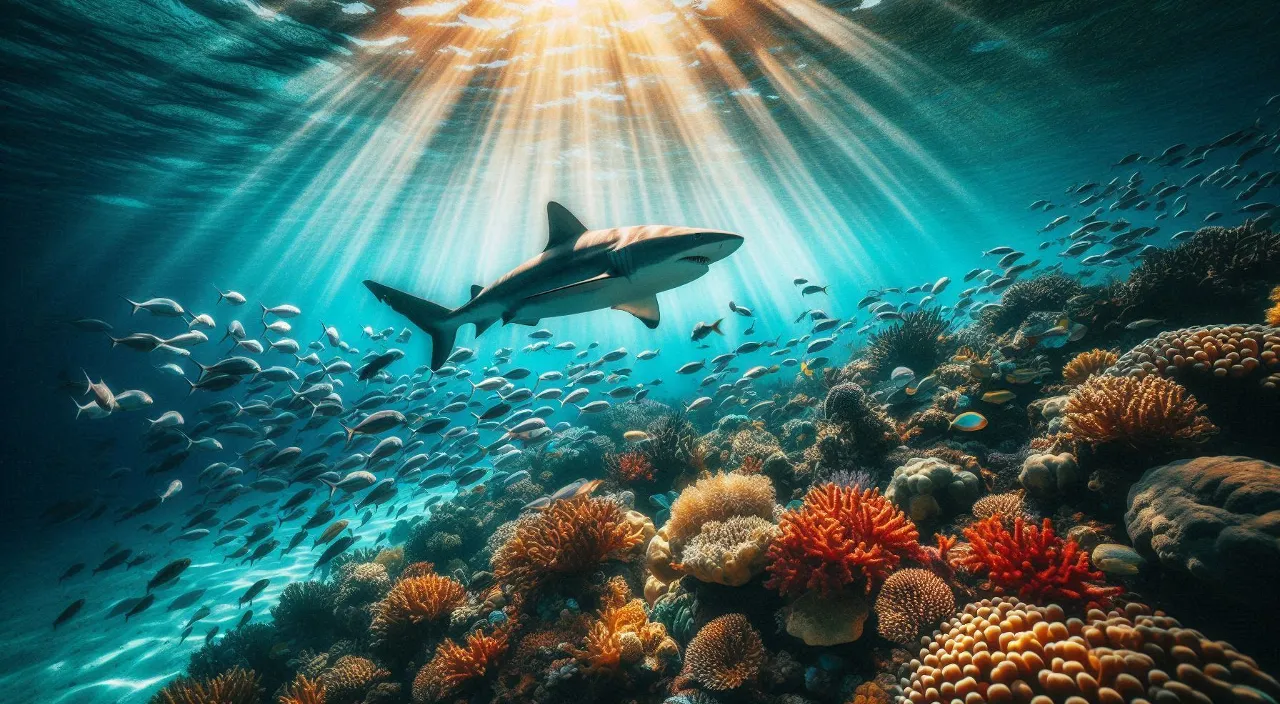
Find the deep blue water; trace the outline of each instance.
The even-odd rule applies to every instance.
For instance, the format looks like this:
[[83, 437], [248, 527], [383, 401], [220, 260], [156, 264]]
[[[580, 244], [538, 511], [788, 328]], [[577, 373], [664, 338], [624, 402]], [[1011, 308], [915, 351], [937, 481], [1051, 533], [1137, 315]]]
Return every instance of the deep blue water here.
[[[63, 681], [72, 701], [107, 701], [179, 670], [188, 652], [146, 637], [177, 632], [155, 612], [134, 634], [97, 616], [135, 586], [120, 572], [94, 585], [93, 635], [74, 644], [34, 637], [79, 590], [50, 586], [68, 563], [93, 563], [113, 540], [167, 555], [165, 540], [138, 540], [133, 523], [43, 523], [36, 517], [54, 500], [97, 497], [115, 510], [162, 490], [171, 476], [146, 476], [139, 440], [146, 418], [173, 409], [189, 417], [212, 400], [153, 369], [165, 359], [112, 347], [102, 335], [71, 330], [68, 319], [98, 317], [122, 331], [182, 332], [186, 323], [130, 313], [122, 298], [170, 297], [215, 319], [214, 341], [233, 317], [258, 333], [257, 302], [300, 306], [292, 336], [305, 346], [331, 324], [365, 352], [360, 327], [405, 329], [408, 322], [374, 300], [359, 281], [377, 279], [451, 306], [544, 247], [546, 200], [563, 202], [590, 227], [659, 223], [729, 229], [747, 238], [743, 249], [694, 284], [659, 296], [664, 321], [655, 332], [616, 310], [542, 322], [558, 340], [630, 350], [661, 349], [658, 359], [633, 364], [635, 382], [665, 381], [649, 397], [687, 404], [701, 375], [675, 377], [674, 368], [736, 347], [749, 323], [728, 311], [729, 300], [756, 311], [754, 340], [797, 337], [796, 316], [809, 307], [867, 323], [854, 304], [870, 288], [955, 280], [939, 302], [954, 304], [967, 270], [992, 264], [980, 252], [1008, 244], [1056, 264], [1059, 245], [1037, 253], [1038, 229], [1058, 214], [1028, 211], [1036, 198], [1065, 202], [1069, 185], [1126, 176], [1134, 169], [1109, 166], [1131, 151], [1153, 156], [1174, 143], [1206, 144], [1257, 119], [1280, 88], [1280, 55], [1273, 50], [1280, 12], [1273, 3], [1119, 2], [972, 2], [948, 12], [935, 3], [886, 0], [870, 9], [833, 8], [850, 26], [787, 24], [720, 35], [723, 53], [692, 53], [688, 26], [624, 54], [673, 53], [686, 70], [636, 60], [597, 82], [574, 83], [562, 70], [601, 63], [595, 52], [564, 66], [550, 59], [543, 94], [527, 74], [455, 60], [427, 31], [381, 49], [366, 42], [401, 35], [393, 5], [375, 3], [370, 16], [330, 9], [212, 2], [17, 3], [6, 5], [0, 47], [0, 225], [4, 234], [5, 440], [0, 458], [6, 521], [1, 615], [10, 634], [29, 629], [4, 655], [13, 683]], [[141, 388], [155, 397], [154, 407], [100, 421], [77, 420], [61, 378], [80, 379], [82, 369], [116, 389]], [[533, 327], [507, 326], [457, 340], [487, 360], [498, 347], [523, 348]], [[1185, 226], [1164, 222], [1158, 244], [1214, 211], [1232, 212], [1231, 192], [1206, 190], [1192, 196]], [[416, 328], [393, 372], [407, 373], [428, 359], [426, 336]], [[722, 318], [726, 334], [699, 350], [687, 339], [696, 322]], [[536, 373], [562, 368], [572, 354], [540, 352], [515, 358]], [[230, 567], [205, 578], [231, 595], [253, 581]], [[239, 310], [215, 302], [214, 286], [242, 291], [250, 302]], [[800, 296], [794, 277], [830, 287], [827, 295]], [[840, 361], [862, 338], [850, 332], [829, 355]], [[123, 643], [149, 656], [97, 660]], [[194, 459], [181, 471], [190, 491], [205, 460]], [[1149, 168], [1147, 183], [1194, 172]], [[155, 523], [174, 518], [185, 503], [147, 517]], [[484, 57], [510, 62], [526, 45]], [[119, 481], [105, 479], [118, 466], [134, 469]], [[293, 361], [268, 351], [263, 366]], [[397, 56], [395, 47], [417, 47], [416, 57]], [[571, 100], [562, 108], [543, 106], [547, 98]], [[737, 66], [740, 77], [710, 68]], [[278, 574], [305, 574], [298, 564]]]

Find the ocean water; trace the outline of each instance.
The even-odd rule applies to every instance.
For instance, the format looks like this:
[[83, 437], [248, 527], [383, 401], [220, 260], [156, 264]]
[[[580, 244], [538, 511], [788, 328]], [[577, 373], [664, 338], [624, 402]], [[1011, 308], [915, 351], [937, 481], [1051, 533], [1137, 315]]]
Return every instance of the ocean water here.
[[[561, 202], [590, 229], [659, 224], [736, 232], [744, 244], [692, 283], [657, 294], [662, 322], [652, 331], [627, 313], [607, 309], [459, 334], [456, 344], [474, 351], [470, 381], [522, 367], [532, 374], [513, 388], [622, 348], [628, 373], [592, 387], [588, 399], [627, 403], [604, 392], [625, 385], [678, 409], [707, 394], [706, 371], [675, 372], [753, 341], [774, 344], [735, 359], [730, 383], [758, 365], [770, 375], [743, 399], [767, 400], [810, 365], [837, 367], [860, 355], [875, 332], [892, 325], [857, 305], [868, 292], [952, 281], [932, 299], [959, 328], [973, 319], [952, 309], [965, 298], [998, 304], [998, 290], [964, 296], [966, 271], [997, 268], [986, 250], [1008, 246], [1042, 262], [1024, 277], [1053, 268], [1093, 285], [1121, 279], [1141, 260], [1131, 254], [1088, 267], [1058, 242], [1092, 209], [1073, 188], [1144, 174], [1143, 192], [1235, 164], [1241, 148], [1209, 149], [1201, 164], [1149, 163], [1173, 145], [1190, 154], [1240, 129], [1273, 135], [1280, 120], [1279, 8], [1273, 2], [1101, 1], [674, 2], [670, 0], [378, 2], [211, 0], [8, 1], [0, 10], [0, 231], [4, 232], [5, 391], [0, 598], [0, 700], [19, 702], [144, 702], [186, 667], [212, 625], [229, 632], [245, 612], [235, 600], [261, 578], [271, 582], [249, 607], [262, 623], [287, 583], [308, 579], [320, 551], [301, 547], [245, 566], [212, 544], [221, 523], [255, 503], [249, 522], [277, 523], [276, 504], [309, 486], [308, 516], [326, 496], [322, 485], [306, 480], [277, 493], [253, 491], [219, 508], [210, 537], [174, 542], [191, 514], [216, 494], [199, 473], [214, 461], [246, 468], [243, 484], [267, 476], [245, 452], [256, 440], [216, 435], [223, 449], [198, 448], [175, 470], [148, 472], [173, 449], [145, 452], [147, 420], [178, 410], [189, 431], [215, 401], [276, 398], [303, 387], [296, 379], [259, 391], [188, 391], [199, 370], [229, 353], [223, 334], [234, 319], [259, 341], [291, 340], [360, 369], [370, 352], [403, 351], [373, 385], [338, 373], [345, 424], [357, 399], [407, 381], [432, 386], [428, 335], [361, 285], [371, 279], [452, 308], [547, 246], [546, 203]], [[1174, 201], [1122, 213], [1134, 227], [1160, 227], [1141, 243], [1168, 249], [1179, 231], [1245, 222], [1239, 189], [1188, 186], [1185, 214]], [[115, 336], [141, 331], [167, 338], [189, 331], [188, 319], [132, 313], [128, 302], [164, 296], [215, 322], [187, 356], [135, 351], [70, 323], [85, 317], [106, 322]], [[422, 476], [400, 481], [397, 498], [354, 532], [368, 548], [401, 519], [430, 515], [427, 501], [453, 501], [458, 485], [420, 489]], [[77, 416], [86, 375], [115, 391], [143, 390], [154, 403], [97, 420]], [[179, 582], [157, 590], [155, 604], [127, 621], [112, 612], [169, 561], [192, 560]], [[429, 417], [469, 384], [458, 377], [421, 401], [389, 400], [384, 407]], [[845, 323], [828, 349], [806, 354], [816, 309]], [[338, 427], [336, 418], [317, 430], [288, 429], [275, 443], [311, 452]], [[118, 521], [122, 511], [162, 492], [177, 478], [183, 490], [145, 515]], [[121, 547], [152, 556], [143, 565], [88, 573]], [[575, 407], [540, 401], [549, 427], [587, 423]], [[1238, 173], [1277, 169], [1274, 139]], [[294, 369], [295, 356], [269, 349], [252, 359]], [[529, 349], [539, 328], [573, 350]], [[212, 610], [182, 643], [182, 628], [199, 604]], [[701, 433], [741, 405], [693, 419]], [[55, 629], [54, 618], [78, 598], [83, 610]], [[306, 518], [279, 526], [272, 537], [286, 543]], [[260, 306], [296, 305], [297, 316], [263, 315]], [[721, 333], [693, 341], [696, 326], [719, 321]], [[322, 461], [331, 467], [350, 454], [340, 443]], [[242, 292], [243, 306], [219, 300], [218, 289]], [[495, 445], [503, 430], [485, 427], [478, 444]], [[192, 606], [168, 609], [174, 599], [197, 590]], [[451, 422], [472, 431], [478, 422], [464, 411]], [[407, 453], [374, 473], [392, 478]], [[289, 322], [289, 332], [263, 333], [265, 322]], [[928, 291], [884, 297], [919, 304]], [[1278, 201], [1274, 179], [1255, 199]], [[331, 325], [349, 350], [337, 349], [324, 333]], [[358, 523], [362, 512], [344, 503], [339, 514]], [[49, 514], [60, 501], [76, 504], [65, 516]], [[60, 582], [59, 575], [77, 562], [85, 571]], [[267, 423], [239, 416], [259, 434]], [[156, 368], [177, 363], [183, 378]], [[1043, 231], [1060, 214], [1072, 221]]]

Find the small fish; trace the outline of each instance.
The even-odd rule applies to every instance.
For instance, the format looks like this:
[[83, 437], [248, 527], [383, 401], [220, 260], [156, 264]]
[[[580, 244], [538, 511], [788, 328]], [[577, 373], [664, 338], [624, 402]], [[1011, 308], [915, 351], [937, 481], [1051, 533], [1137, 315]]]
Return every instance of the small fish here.
[[802, 295], [810, 295], [820, 293], [828, 295], [829, 286], [807, 285], [801, 292]]
[[58, 615], [53, 623], [53, 628], [55, 629], [72, 619], [83, 607], [86, 600], [82, 598], [70, 604]]
[[642, 442], [649, 439], [649, 435], [645, 431], [637, 430], [632, 430], [624, 433], [623, 437], [625, 441], [635, 443]]
[[1138, 330], [1157, 325], [1165, 321], [1161, 319], [1144, 318], [1127, 323], [1125, 327], [1128, 330]]
[[701, 341], [713, 332], [719, 335], [724, 335], [720, 329], [720, 325], [723, 319], [719, 319], [710, 324], [703, 322], [698, 322], [694, 327], [691, 336], [691, 341]]
[[981, 399], [984, 402], [998, 405], [1003, 404], [1015, 398], [1014, 392], [1007, 390], [997, 390], [984, 393]]
[[957, 416], [950, 422], [950, 427], [965, 432], [972, 432], [981, 430], [987, 426], [988, 422], [986, 418], [982, 414], [972, 411], [968, 411]]
[[269, 579], [264, 578], [257, 581], [246, 590], [244, 594], [239, 597], [237, 601], [238, 606], [243, 607], [246, 603], [251, 605], [254, 598], [260, 594], [270, 583]]

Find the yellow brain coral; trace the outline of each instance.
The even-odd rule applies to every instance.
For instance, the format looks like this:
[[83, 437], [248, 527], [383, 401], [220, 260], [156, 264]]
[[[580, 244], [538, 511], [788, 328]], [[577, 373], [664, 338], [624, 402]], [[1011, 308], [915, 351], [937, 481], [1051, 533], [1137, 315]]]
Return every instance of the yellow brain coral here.
[[702, 526], [709, 521], [724, 521], [736, 516], [754, 516], [772, 520], [776, 501], [775, 490], [770, 479], [764, 475], [747, 475], [729, 473], [703, 477], [694, 484], [684, 489], [670, 507], [670, 517], [665, 526], [668, 538], [673, 547], [681, 546], [698, 533]]
[[300, 673], [278, 698], [277, 704], [326, 704], [325, 688], [318, 682], [310, 679]]
[[1063, 378], [1066, 383], [1072, 385], [1078, 385], [1090, 377], [1101, 372], [1116, 363], [1119, 357], [1117, 353], [1108, 350], [1094, 349], [1079, 354], [1067, 362], [1062, 371]]
[[1202, 414], [1203, 406], [1178, 383], [1158, 376], [1134, 377], [1095, 376], [1090, 378], [1074, 391], [1067, 402], [1064, 418], [1064, 428], [1073, 439], [1092, 446], [1115, 444], [1135, 449], [1166, 449], [1169, 444], [1180, 445], [1202, 443], [1218, 431], [1215, 425]]
[[256, 672], [236, 667], [210, 680], [198, 681], [187, 678], [176, 679], [151, 698], [153, 704], [257, 704], [261, 693], [261, 689]]
[[932, 629], [937, 623], [953, 614], [955, 610], [954, 594], [948, 584], [934, 573], [926, 569], [903, 569], [892, 574], [883, 584], [874, 606], [879, 622], [878, 630], [881, 636], [892, 641], [905, 644], [916, 642], [921, 633]]
[[607, 560], [624, 559], [632, 549], [642, 544], [646, 538], [646, 526], [632, 520], [620, 510], [617, 504], [607, 499], [583, 496], [557, 501], [544, 511], [521, 519], [511, 537], [496, 550], [492, 559], [493, 571], [498, 580], [528, 590], [536, 587], [545, 580], [555, 576], [588, 573]]
[[370, 629], [374, 642], [385, 647], [421, 639], [432, 625], [442, 621], [446, 623], [453, 611], [465, 603], [466, 593], [463, 585], [454, 579], [434, 574], [405, 578], [395, 583], [385, 598], [374, 606], [374, 616]]
[[682, 689], [691, 682], [707, 690], [723, 691], [735, 689], [755, 679], [764, 661], [765, 653], [761, 637], [744, 614], [728, 614], [712, 620], [700, 629], [686, 648], [684, 669], [673, 685], [677, 689]]
[[904, 666], [904, 701], [913, 704], [964, 702], [968, 704], [1013, 704], [1017, 702], [1063, 702], [1085, 704], [1124, 704], [1128, 702], [1235, 702], [1243, 704], [1269, 704], [1280, 698], [1280, 683], [1259, 669], [1256, 662], [1221, 641], [1211, 641], [1197, 631], [1180, 627], [1178, 621], [1137, 603], [1107, 613], [1094, 609], [1083, 619], [1070, 618], [1056, 605], [1043, 607], [997, 598], [968, 605], [942, 626], [940, 635], [925, 639], [919, 658]]
[[372, 660], [354, 655], [345, 655], [337, 660], [333, 666], [323, 672], [318, 678], [319, 684], [325, 689], [327, 704], [350, 704], [361, 701], [369, 689], [378, 682], [390, 676], [389, 671], [379, 668]]
[[732, 517], [724, 521], [710, 521], [703, 525], [700, 531], [686, 543], [680, 554], [681, 562], [671, 566], [675, 569], [692, 575], [702, 581], [734, 586], [744, 585], [766, 568], [768, 547], [780, 530], [772, 521], [754, 515]]

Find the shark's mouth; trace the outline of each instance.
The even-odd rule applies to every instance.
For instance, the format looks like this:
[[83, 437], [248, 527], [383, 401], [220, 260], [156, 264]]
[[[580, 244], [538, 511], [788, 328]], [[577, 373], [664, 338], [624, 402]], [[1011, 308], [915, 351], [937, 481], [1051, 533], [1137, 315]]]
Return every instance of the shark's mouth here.
[[711, 259], [707, 257], [694, 255], [696, 256], [688, 256], [680, 258], [683, 261], [687, 261], [704, 266], [708, 266], [711, 262]]

